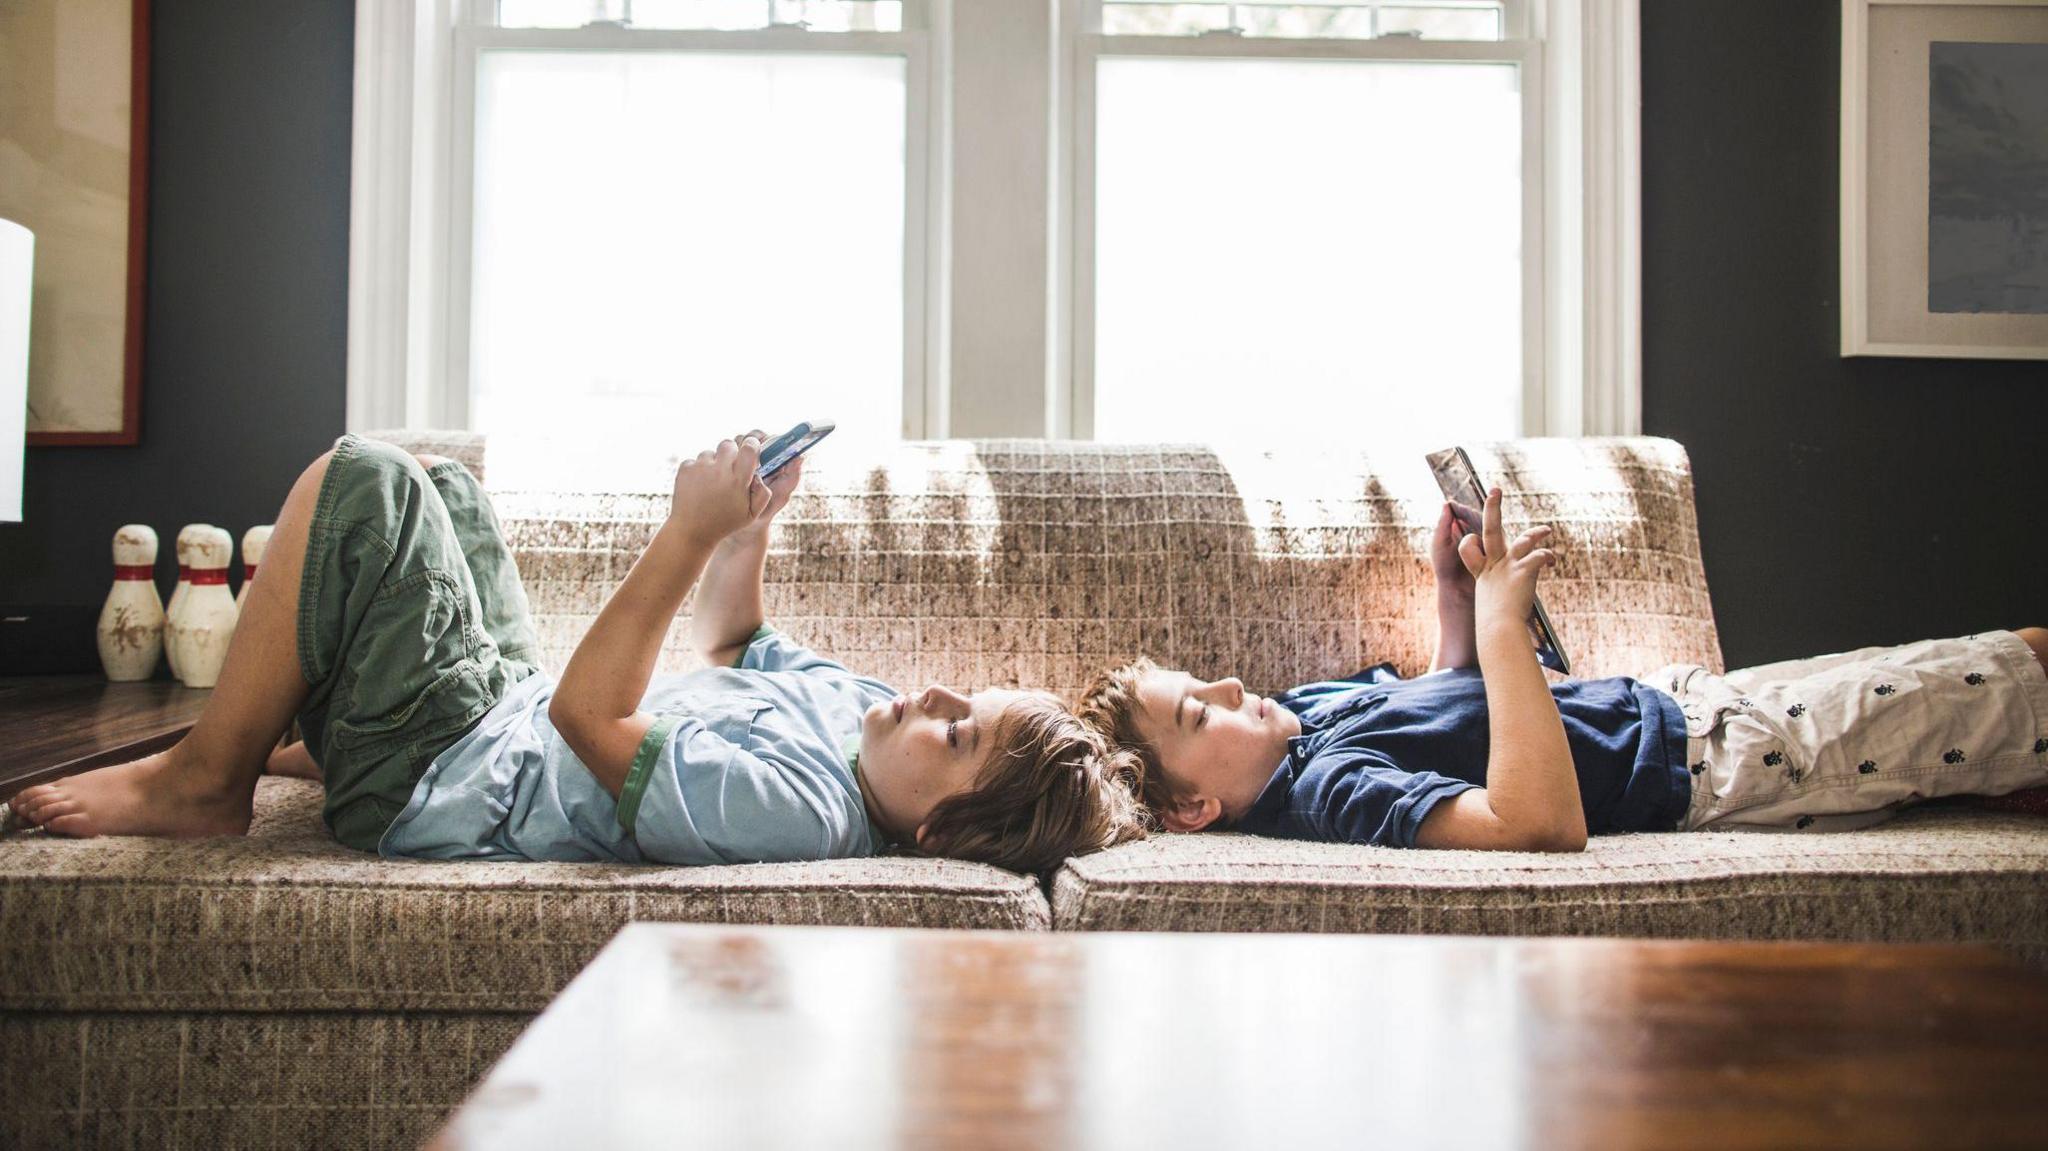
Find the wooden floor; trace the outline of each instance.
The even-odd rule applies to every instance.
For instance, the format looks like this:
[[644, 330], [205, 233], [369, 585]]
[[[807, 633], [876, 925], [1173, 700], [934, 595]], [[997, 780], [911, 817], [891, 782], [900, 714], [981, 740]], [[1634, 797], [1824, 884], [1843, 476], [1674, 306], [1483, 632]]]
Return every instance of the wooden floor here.
[[1985, 948], [1346, 936], [1043, 934], [637, 924], [627, 928], [531, 1027], [442, 1134], [440, 1147], [658, 1146], [859, 1147], [1338, 1147], [1730, 1148], [2043, 1147], [2048, 1128], [2048, 981]]

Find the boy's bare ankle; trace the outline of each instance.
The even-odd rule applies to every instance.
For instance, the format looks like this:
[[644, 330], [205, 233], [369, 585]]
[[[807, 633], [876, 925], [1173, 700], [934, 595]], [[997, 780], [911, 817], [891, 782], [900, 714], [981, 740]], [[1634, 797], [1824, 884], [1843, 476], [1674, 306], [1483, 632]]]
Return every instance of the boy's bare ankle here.
[[197, 748], [189, 735], [160, 754], [162, 758], [156, 769], [162, 773], [157, 786], [166, 791], [197, 802], [235, 801], [251, 796], [265, 764], [260, 756], [254, 763], [236, 763], [217, 756], [209, 749]]

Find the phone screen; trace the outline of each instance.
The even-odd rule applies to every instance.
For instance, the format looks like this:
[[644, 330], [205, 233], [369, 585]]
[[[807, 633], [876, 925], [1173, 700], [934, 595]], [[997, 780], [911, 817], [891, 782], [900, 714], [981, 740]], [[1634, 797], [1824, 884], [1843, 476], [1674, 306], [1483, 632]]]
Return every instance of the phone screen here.
[[1478, 479], [1468, 457], [1461, 449], [1432, 454], [1429, 459], [1455, 518], [1466, 532], [1483, 537], [1485, 489]]
[[799, 422], [795, 427], [777, 437], [763, 448], [757, 468], [757, 475], [765, 481], [832, 432], [836, 426], [831, 421]]

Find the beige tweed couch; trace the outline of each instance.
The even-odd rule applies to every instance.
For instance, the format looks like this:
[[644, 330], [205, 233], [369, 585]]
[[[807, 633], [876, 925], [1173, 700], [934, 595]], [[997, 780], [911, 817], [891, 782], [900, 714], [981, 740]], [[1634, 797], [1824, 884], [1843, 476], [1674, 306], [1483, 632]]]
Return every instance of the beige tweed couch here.
[[[341, 849], [321, 831], [313, 785], [268, 780], [247, 839], [73, 843], [28, 834], [0, 846], [0, 1145], [410, 1145], [432, 1130], [525, 1024], [623, 923], [635, 919], [1047, 929], [1356, 931], [1990, 941], [2048, 963], [2048, 824], [1954, 808], [1917, 812], [1879, 829], [1828, 838], [1698, 833], [1601, 838], [1580, 856], [1425, 853], [1261, 840], [1230, 834], [1170, 836], [1068, 863], [1044, 883], [982, 866], [908, 858], [711, 868], [387, 862]], [[1426, 668], [1434, 620], [1426, 544], [1437, 496], [1416, 451], [1390, 456], [1230, 453], [1189, 446], [984, 441], [822, 449], [777, 530], [765, 594], [770, 620], [819, 649], [893, 682], [1038, 685], [1073, 695], [1099, 667], [1136, 653], [1268, 690], [1389, 660], [1410, 675]], [[1583, 674], [1637, 673], [1674, 660], [1721, 666], [1683, 448], [1667, 440], [1632, 438], [1473, 445], [1476, 462], [1510, 489], [1509, 519], [1554, 523], [1565, 557], [1544, 594]], [[667, 464], [604, 492], [523, 490], [473, 436], [413, 434], [389, 438], [461, 458], [485, 476], [517, 554], [549, 660], [558, 668], [667, 508]], [[677, 627], [666, 664], [688, 666]]]

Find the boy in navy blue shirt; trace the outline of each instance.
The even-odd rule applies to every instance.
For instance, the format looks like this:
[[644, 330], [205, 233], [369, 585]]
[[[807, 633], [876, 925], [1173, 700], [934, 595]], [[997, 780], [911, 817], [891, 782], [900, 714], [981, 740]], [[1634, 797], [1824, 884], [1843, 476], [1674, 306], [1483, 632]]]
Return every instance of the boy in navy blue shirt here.
[[1671, 666], [1638, 680], [1623, 677], [1547, 683], [1525, 629], [1538, 576], [1557, 559], [1543, 525], [1506, 539], [1496, 488], [1485, 501], [1483, 537], [1459, 535], [1447, 504], [1431, 542], [1439, 605], [1439, 639], [1430, 674], [1404, 682], [1383, 664], [1347, 681], [1305, 685], [1268, 699], [1247, 692], [1236, 678], [1206, 681], [1141, 660], [1102, 675], [1083, 697], [1082, 718], [1143, 761], [1143, 798], [1161, 826], [1178, 832], [1225, 826], [1256, 834], [1392, 846], [1577, 851], [1591, 834], [1744, 826], [1802, 831], [1866, 826], [1917, 800], [1951, 794], [1996, 794], [2048, 783], [2048, 630], [2033, 628], [1851, 652], [1715, 675], [1696, 665]]

